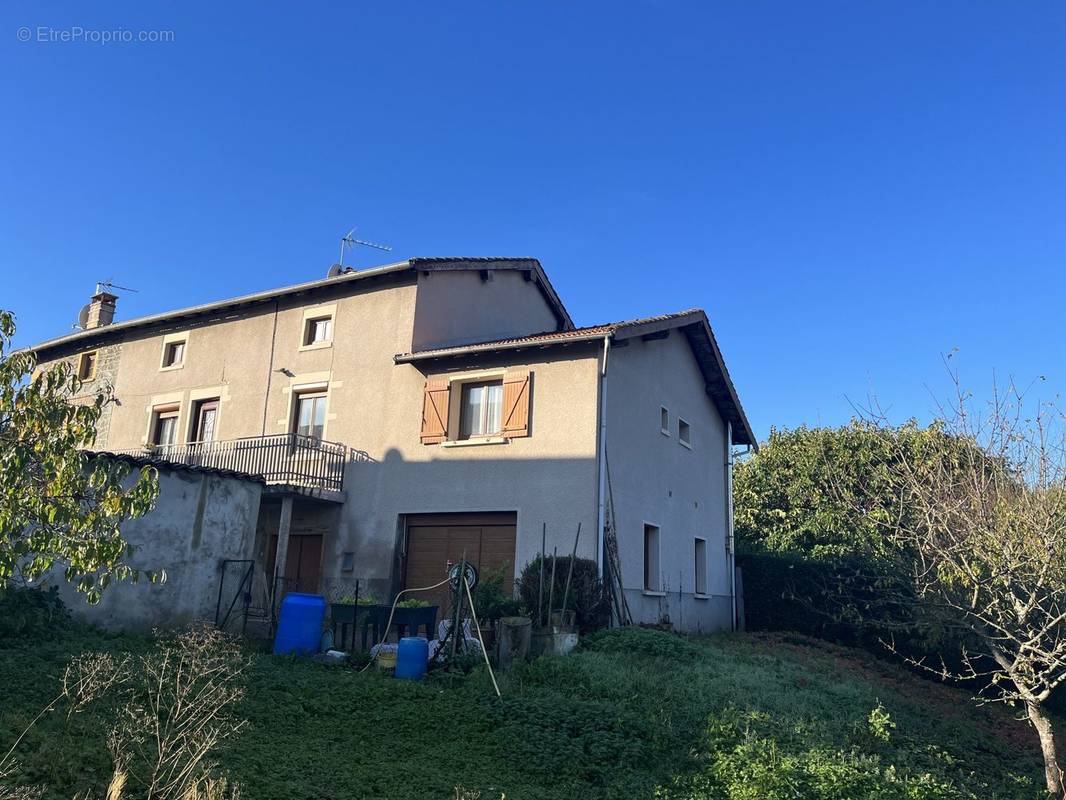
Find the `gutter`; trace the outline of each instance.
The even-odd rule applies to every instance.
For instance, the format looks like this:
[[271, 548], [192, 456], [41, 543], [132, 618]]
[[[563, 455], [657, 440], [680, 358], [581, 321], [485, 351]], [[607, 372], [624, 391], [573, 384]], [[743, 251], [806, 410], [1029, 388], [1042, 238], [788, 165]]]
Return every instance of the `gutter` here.
[[736, 586], [736, 568], [734, 522], [733, 481], [733, 469], [734, 463], [732, 445], [732, 423], [727, 421], [726, 452], [726, 478], [727, 538], [729, 549], [730, 578], [731, 592], [731, 629], [734, 633], [738, 630]]
[[598, 551], [597, 556], [598, 576], [602, 581], [606, 556], [605, 545], [607, 471], [606, 466], [607, 400], [607, 371], [611, 334], [607, 333], [603, 338], [603, 355], [599, 378], [599, 418], [597, 467], [598, 471], [597, 504]]

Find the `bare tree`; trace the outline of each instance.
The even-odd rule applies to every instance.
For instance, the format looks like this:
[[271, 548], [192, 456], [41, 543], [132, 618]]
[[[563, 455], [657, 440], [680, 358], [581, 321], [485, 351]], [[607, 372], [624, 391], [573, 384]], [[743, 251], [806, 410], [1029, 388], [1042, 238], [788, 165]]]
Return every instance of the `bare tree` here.
[[210, 781], [211, 755], [221, 741], [238, 733], [246, 722], [233, 716], [232, 707], [245, 693], [241, 677], [249, 661], [236, 642], [207, 624], [201, 624], [161, 643], [139, 660], [139, 679], [131, 690], [120, 721], [108, 739], [116, 769], [151, 800], [173, 800], [226, 791], [225, 784]]
[[918, 663], [948, 679], [981, 682], [980, 701], [998, 701], [1022, 708], [1040, 739], [1048, 794], [1065, 798], [1064, 778], [1051, 719], [1043, 705], [1066, 678], [1066, 455], [1062, 412], [1052, 405], [1029, 402], [1013, 384], [996, 392], [980, 413], [972, 397], [962, 390], [954, 371], [955, 399], [940, 409], [938, 424], [943, 435], [929, 440], [934, 452], [914, 454], [899, 447], [891, 471], [901, 506], [909, 510], [887, 523], [898, 544], [913, 557], [913, 589], [928, 613], [964, 630], [977, 645], [974, 652], [963, 651], [950, 667], [944, 658], [938, 666]]

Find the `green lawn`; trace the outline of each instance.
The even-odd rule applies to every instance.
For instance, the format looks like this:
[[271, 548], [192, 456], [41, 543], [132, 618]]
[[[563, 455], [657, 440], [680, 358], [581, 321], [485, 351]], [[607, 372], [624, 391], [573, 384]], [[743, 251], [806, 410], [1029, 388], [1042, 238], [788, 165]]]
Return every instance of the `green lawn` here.
[[[411, 683], [267, 655], [255, 656], [240, 713], [248, 719], [247, 729], [220, 754], [220, 766], [243, 786], [248, 800], [454, 798], [456, 785], [481, 793], [481, 800], [544, 798], [720, 798], [760, 800], [895, 798], [1040, 798], [1041, 771], [1033, 734], [1001, 708], [976, 708], [963, 692], [915, 678], [903, 670], [862, 653], [788, 635], [724, 635], [691, 640], [656, 632], [631, 629], [600, 634], [568, 658], [545, 658], [501, 677], [502, 699], [495, 699], [486, 673]], [[9, 745], [28, 720], [56, 694], [59, 674], [70, 655], [81, 650], [142, 648], [146, 640], [78, 630], [44, 641], [0, 642], [0, 742]], [[51, 798], [65, 798], [90, 788], [98, 796], [110, 771], [104, 740], [109, 711], [102, 706], [69, 720], [61, 713], [48, 716], [20, 746], [26, 779], [48, 784]]]

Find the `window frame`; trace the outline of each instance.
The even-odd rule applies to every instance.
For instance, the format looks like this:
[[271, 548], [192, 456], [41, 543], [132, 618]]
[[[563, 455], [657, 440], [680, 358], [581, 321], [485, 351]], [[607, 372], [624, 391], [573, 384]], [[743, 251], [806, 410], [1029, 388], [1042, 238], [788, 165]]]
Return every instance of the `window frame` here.
[[[91, 381], [95, 379], [98, 365], [99, 354], [99, 350], [92, 350], [80, 354], [78, 358], [77, 373], [79, 380], [86, 382]], [[87, 364], [91, 367], [87, 372], [86, 368]]]
[[[455, 441], [474, 441], [484, 439], [498, 438], [503, 436], [503, 396], [504, 376], [499, 376], [461, 382], [459, 389], [458, 426], [456, 432]], [[498, 426], [496, 430], [492, 431], [485, 429], [492, 416], [491, 411], [492, 405], [489, 401], [489, 394], [486, 390], [485, 399], [481, 402], [480, 425], [483, 429], [476, 433], [471, 430], [467, 431], [467, 413], [469, 393], [476, 389], [488, 389], [492, 387], [498, 388], [498, 411], [497, 416]]]
[[[293, 407], [293, 414], [289, 433], [310, 438], [315, 438], [320, 442], [325, 440], [325, 431], [328, 420], [328, 388], [316, 388], [294, 392]], [[300, 433], [300, 426], [301, 409], [305, 401], [312, 402], [322, 400], [322, 422], [320, 428], [320, 435], [316, 436], [312, 433]], [[312, 405], [310, 429], [313, 431], [316, 426], [314, 420], [316, 405]]]
[[[192, 444], [203, 444], [218, 441], [218, 428], [221, 397], [209, 397], [196, 400], [193, 404], [193, 412], [191, 418], [188, 442]], [[204, 412], [209, 410], [214, 410], [213, 435], [211, 439], [205, 440], [202, 437], [203, 420]]]
[[[647, 595], [660, 596], [665, 596], [662, 586], [662, 535], [661, 526], [645, 521], [643, 525], [642, 554], [643, 580], [642, 592]], [[649, 542], [649, 534], [652, 534], [653, 548]]]
[[669, 417], [669, 412], [668, 408], [664, 406], [660, 406], [660, 430], [661, 434], [667, 437], [671, 437]]
[[[160, 366], [160, 371], [175, 370], [183, 368], [186, 361], [188, 346], [188, 338], [173, 338], [175, 339], [165, 340], [163, 344], [163, 349]], [[167, 360], [176, 352], [179, 346], [181, 355], [180, 360]]]
[[707, 579], [708, 581], [708, 571], [707, 554], [708, 550], [706, 537], [696, 536], [694, 539], [694, 589], [693, 593], [696, 598], [705, 598], [709, 597]]
[[[180, 405], [167, 405], [153, 408], [151, 421], [149, 445], [152, 449], [163, 447], [173, 447], [178, 443], [181, 411]], [[172, 440], [164, 443], [159, 440], [164, 421], [173, 420]]]
[[680, 417], [678, 417], [678, 441], [680, 445], [689, 449], [692, 449], [691, 433], [691, 425], [687, 421]]
[[[324, 313], [317, 315], [305, 317], [301, 347], [305, 349], [314, 349], [326, 347], [332, 344], [334, 335], [334, 317], [332, 313]], [[325, 323], [327, 332], [325, 338], [319, 339], [313, 338], [320, 323]]]

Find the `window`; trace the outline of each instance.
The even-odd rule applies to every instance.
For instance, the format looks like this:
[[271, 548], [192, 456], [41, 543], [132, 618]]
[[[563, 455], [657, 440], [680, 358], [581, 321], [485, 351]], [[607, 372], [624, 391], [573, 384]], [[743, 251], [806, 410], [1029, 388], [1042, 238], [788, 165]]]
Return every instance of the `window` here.
[[215, 440], [217, 424], [219, 402], [218, 398], [198, 401], [195, 408], [190, 442], [210, 442]]
[[80, 379], [85, 381], [92, 380], [95, 376], [97, 361], [97, 351], [83, 353], [79, 358], [77, 375]]
[[687, 447], [691, 447], [690, 430], [690, 425], [685, 420], [678, 418], [678, 437], [679, 443]]
[[325, 392], [299, 394], [297, 397], [295, 415], [295, 433], [301, 436], [306, 436], [321, 440], [323, 436], [326, 413], [327, 396]]
[[707, 554], [706, 540], [701, 538], [695, 538], [694, 543], [695, 595], [707, 595]]
[[157, 447], [165, 447], [174, 445], [177, 440], [177, 430], [179, 415], [179, 407], [171, 407], [155, 409], [152, 430], [151, 444]]
[[183, 339], [182, 341], [176, 341], [165, 343], [162, 367], [167, 368], [180, 367], [183, 363], [186, 343]]
[[669, 410], [665, 407], [660, 407], [660, 415], [661, 433], [666, 436], [670, 436], [669, 415]]
[[502, 402], [503, 398], [503, 380], [485, 382], [462, 385], [460, 427], [460, 439], [498, 435], [501, 431]]
[[657, 525], [644, 524], [644, 591], [661, 592], [660, 561], [660, 530]]
[[327, 316], [308, 319], [306, 322], [303, 345], [310, 345], [332, 341], [332, 317]]

